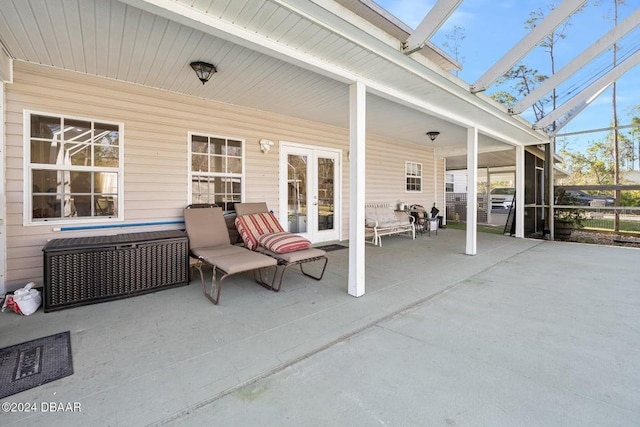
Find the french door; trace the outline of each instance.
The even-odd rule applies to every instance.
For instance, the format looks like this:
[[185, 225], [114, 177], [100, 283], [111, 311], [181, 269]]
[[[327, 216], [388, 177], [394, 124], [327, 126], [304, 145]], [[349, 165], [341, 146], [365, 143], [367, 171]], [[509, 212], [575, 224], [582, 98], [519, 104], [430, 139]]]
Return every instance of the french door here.
[[340, 151], [282, 142], [280, 146], [280, 221], [288, 231], [301, 234], [314, 243], [339, 239], [340, 235]]

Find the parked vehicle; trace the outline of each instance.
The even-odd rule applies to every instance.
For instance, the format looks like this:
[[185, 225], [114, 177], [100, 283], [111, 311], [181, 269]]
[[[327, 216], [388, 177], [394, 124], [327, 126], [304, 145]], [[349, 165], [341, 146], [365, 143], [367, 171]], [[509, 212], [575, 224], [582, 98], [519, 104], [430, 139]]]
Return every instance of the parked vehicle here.
[[567, 189], [569, 190], [564, 190], [564, 195], [562, 196], [562, 200], [556, 202], [557, 204], [574, 205], [580, 205], [587, 206], [591, 205], [591, 202], [595, 200], [604, 200], [605, 206], [614, 206], [615, 200], [611, 197], [600, 195], [592, 195], [580, 190]]
[[491, 191], [490, 195], [491, 205], [491, 209], [509, 209], [513, 203], [515, 192], [515, 188], [507, 187], [502, 187], [500, 188], [495, 188]]

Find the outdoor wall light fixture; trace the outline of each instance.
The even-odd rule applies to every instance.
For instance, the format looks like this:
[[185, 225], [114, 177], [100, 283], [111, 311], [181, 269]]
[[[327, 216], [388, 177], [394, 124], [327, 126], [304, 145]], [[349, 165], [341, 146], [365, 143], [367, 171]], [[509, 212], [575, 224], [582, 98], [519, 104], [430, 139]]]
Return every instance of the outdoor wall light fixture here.
[[270, 140], [265, 139], [261, 139], [259, 142], [261, 151], [266, 155], [274, 144], [274, 142]]
[[200, 61], [196, 61], [190, 63], [191, 68], [196, 72], [197, 76], [203, 85], [208, 81], [213, 74], [217, 72], [216, 67], [212, 64]]
[[435, 141], [435, 139], [439, 136], [440, 132], [436, 131], [428, 131], [430, 132], [426, 132], [426, 134], [430, 139], [431, 141]]

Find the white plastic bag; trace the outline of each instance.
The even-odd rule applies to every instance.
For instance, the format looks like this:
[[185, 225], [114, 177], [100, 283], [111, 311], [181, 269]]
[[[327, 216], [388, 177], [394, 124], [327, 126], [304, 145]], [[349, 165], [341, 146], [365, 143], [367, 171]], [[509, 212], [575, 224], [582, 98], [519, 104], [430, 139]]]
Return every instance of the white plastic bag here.
[[32, 289], [35, 285], [32, 281], [23, 288], [16, 290], [13, 295], [7, 295], [2, 307], [3, 313], [7, 307], [19, 314], [29, 315], [35, 312], [40, 307], [42, 300], [40, 293], [37, 289]]

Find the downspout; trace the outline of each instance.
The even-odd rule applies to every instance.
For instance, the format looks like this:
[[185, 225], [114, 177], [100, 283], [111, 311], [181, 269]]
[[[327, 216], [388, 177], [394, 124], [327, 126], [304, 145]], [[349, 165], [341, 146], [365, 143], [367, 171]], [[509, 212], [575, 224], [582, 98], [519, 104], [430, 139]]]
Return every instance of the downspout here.
[[13, 58], [0, 40], [0, 176], [2, 184], [0, 188], [0, 296], [6, 293], [7, 244], [6, 237], [6, 173], [5, 169], [6, 141], [5, 127], [6, 117], [5, 83], [13, 83]]

